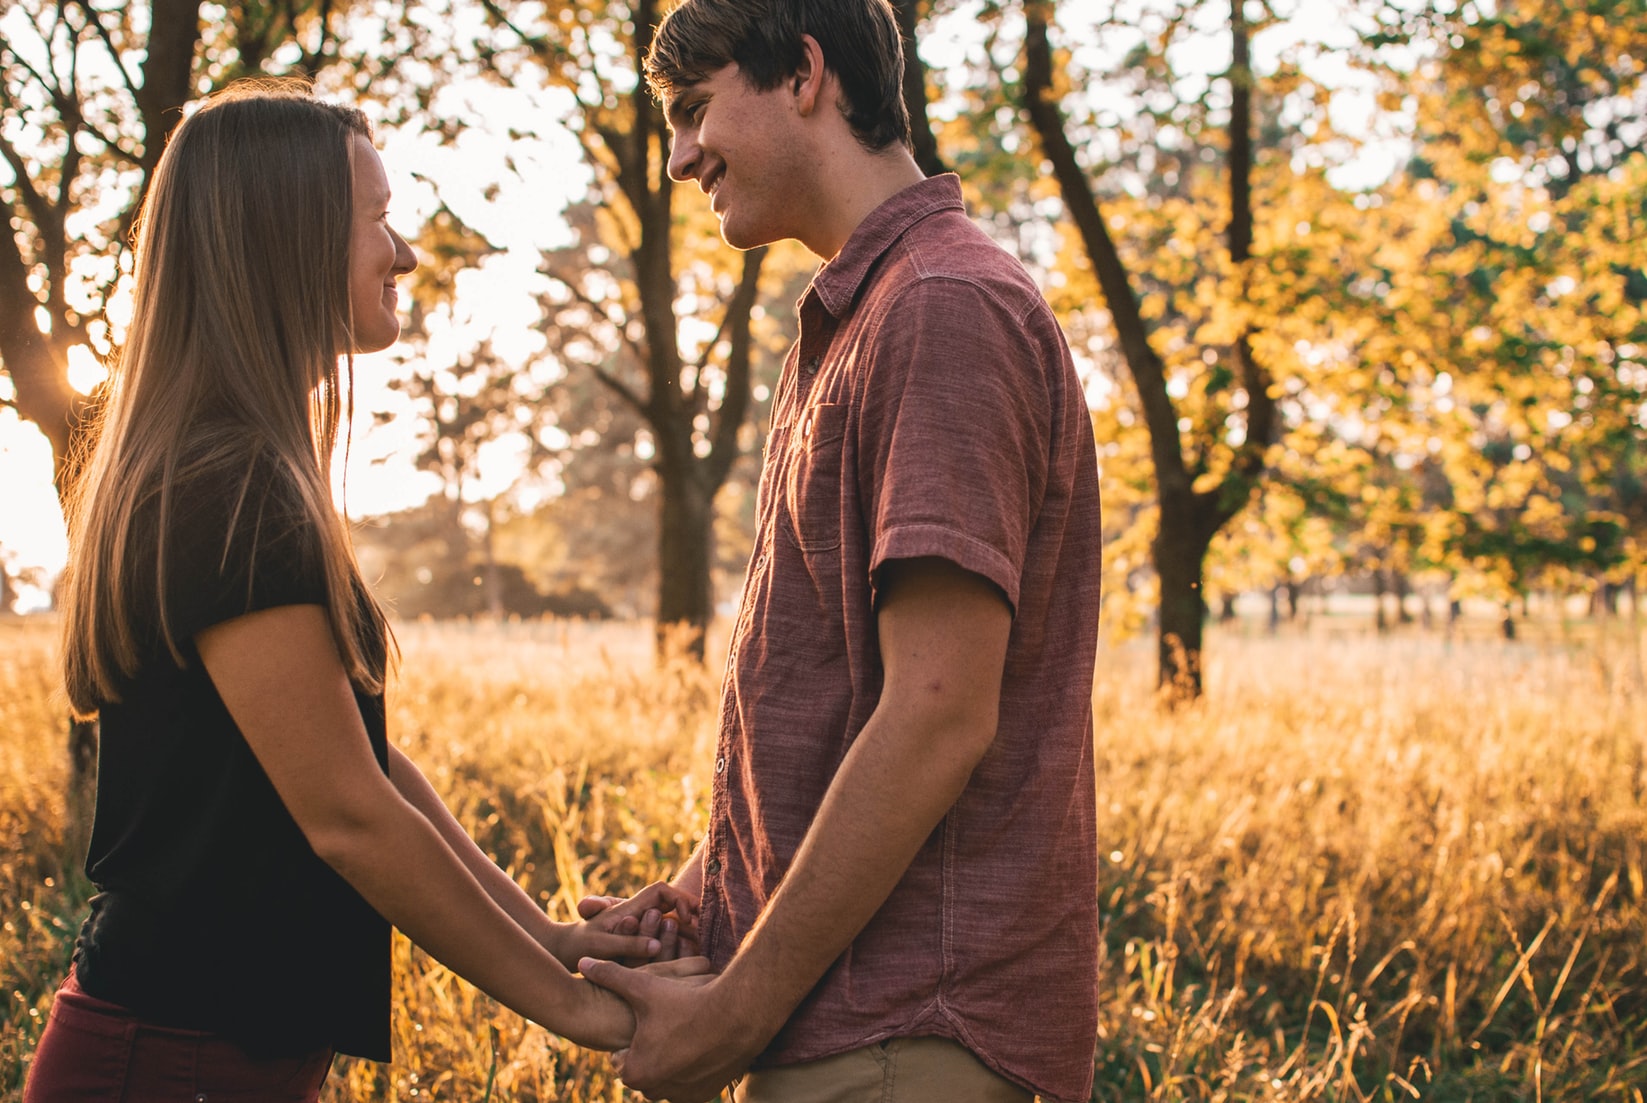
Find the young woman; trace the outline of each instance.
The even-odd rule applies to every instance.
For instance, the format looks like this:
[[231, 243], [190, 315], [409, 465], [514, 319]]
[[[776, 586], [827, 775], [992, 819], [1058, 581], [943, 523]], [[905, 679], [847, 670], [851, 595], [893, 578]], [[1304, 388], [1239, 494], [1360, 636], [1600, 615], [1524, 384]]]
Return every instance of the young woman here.
[[[620, 999], [572, 975], [579, 957], [674, 957], [678, 932], [659, 916], [687, 903], [661, 884], [580, 924], [556, 925], [469, 839], [415, 766], [386, 740], [383, 689], [393, 643], [383, 612], [363, 584], [330, 490], [329, 465], [346, 412], [353, 353], [383, 349], [398, 337], [395, 282], [417, 264], [405, 241], [387, 225], [388, 181], [360, 112], [315, 100], [302, 86], [255, 84], [213, 97], [174, 130], [139, 218], [132, 323], [70, 505], [71, 561], [64, 589], [64, 657], [72, 706], [102, 720], [97, 806], [86, 869], [99, 889], [32, 1065], [24, 1099], [315, 1099], [334, 1051], [389, 1059], [390, 925], [503, 1003], [578, 1044], [609, 1049], [627, 1045], [634, 1020]], [[702, 970], [701, 958], [657, 966], [684, 974]]]

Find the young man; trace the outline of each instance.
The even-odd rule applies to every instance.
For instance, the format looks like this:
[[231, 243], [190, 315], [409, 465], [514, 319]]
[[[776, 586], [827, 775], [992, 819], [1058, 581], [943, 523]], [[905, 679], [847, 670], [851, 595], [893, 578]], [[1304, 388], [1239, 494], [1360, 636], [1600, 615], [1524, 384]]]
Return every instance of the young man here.
[[686, 0], [659, 27], [647, 67], [674, 134], [668, 172], [710, 193], [726, 242], [739, 249], [795, 237], [825, 261], [799, 305], [800, 331], [778, 387], [759, 498], [757, 539], [727, 669], [708, 836], [675, 882], [702, 900], [698, 934], [720, 975], [682, 983], [589, 960], [584, 974], [628, 998], [638, 1030], [620, 1066], [628, 1084], [656, 1098], [707, 1100], [738, 1076], [737, 1101], [1088, 1099], [1096, 1031], [1096, 847], [1090, 704], [1099, 590], [1099, 512], [1091, 421], [1058, 324], [1024, 269], [967, 220], [954, 176], [924, 179], [909, 153], [898, 30], [886, 0]]

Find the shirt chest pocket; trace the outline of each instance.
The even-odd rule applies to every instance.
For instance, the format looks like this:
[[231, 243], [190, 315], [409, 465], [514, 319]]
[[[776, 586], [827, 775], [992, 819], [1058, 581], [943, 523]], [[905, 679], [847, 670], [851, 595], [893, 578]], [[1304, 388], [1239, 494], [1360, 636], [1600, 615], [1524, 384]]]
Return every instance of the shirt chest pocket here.
[[837, 549], [841, 542], [841, 517], [843, 498], [843, 457], [847, 407], [839, 404], [819, 403], [808, 408], [793, 427], [788, 442], [789, 454], [783, 491], [785, 511], [789, 514], [789, 524], [785, 528], [794, 542], [805, 552], [823, 552]]

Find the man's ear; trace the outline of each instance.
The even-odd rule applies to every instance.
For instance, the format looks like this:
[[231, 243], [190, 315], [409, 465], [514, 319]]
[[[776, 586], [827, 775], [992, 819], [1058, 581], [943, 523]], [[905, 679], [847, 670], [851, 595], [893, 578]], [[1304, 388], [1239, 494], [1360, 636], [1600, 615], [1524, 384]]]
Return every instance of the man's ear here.
[[821, 46], [813, 36], [803, 34], [801, 40], [801, 58], [791, 82], [798, 113], [804, 117], [809, 116], [818, 108], [819, 104], [829, 102], [822, 96], [827, 77]]

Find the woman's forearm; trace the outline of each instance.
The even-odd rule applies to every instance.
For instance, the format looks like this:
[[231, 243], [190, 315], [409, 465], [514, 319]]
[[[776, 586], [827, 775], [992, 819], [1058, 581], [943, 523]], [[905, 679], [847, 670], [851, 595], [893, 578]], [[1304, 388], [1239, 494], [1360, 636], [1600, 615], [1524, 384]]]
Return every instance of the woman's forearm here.
[[351, 824], [347, 830], [317, 833], [310, 845], [381, 914], [431, 956], [502, 1003], [547, 1028], [584, 1045], [608, 1049], [623, 1045], [631, 1028], [624, 1010], [597, 1005], [586, 984], [571, 975], [537, 935], [519, 922], [491, 894], [423, 811], [389, 792], [382, 801], [382, 814]]
[[560, 945], [564, 940], [564, 926], [551, 921], [541, 907], [501, 868], [481, 849], [454, 816], [418, 767], [398, 748], [390, 747], [390, 778], [395, 788], [433, 827], [490, 898], [519, 925], [566, 964]]
[[[496, 891], [521, 911], [526, 895], [493, 865], [489, 874], [475, 857], [479, 852], [443, 810], [432, 817], [405, 797], [377, 763], [322, 607], [306, 605], [271, 608], [211, 627], [195, 637], [201, 660], [241, 733], [311, 847], [387, 919], [438, 960], [518, 1012], [583, 1044], [600, 1047], [624, 1046], [633, 1023], [627, 1007], [573, 977], [542, 942], [493, 897]], [[438, 803], [426, 782], [412, 783], [410, 762], [398, 758], [400, 779], [421, 801]]]

